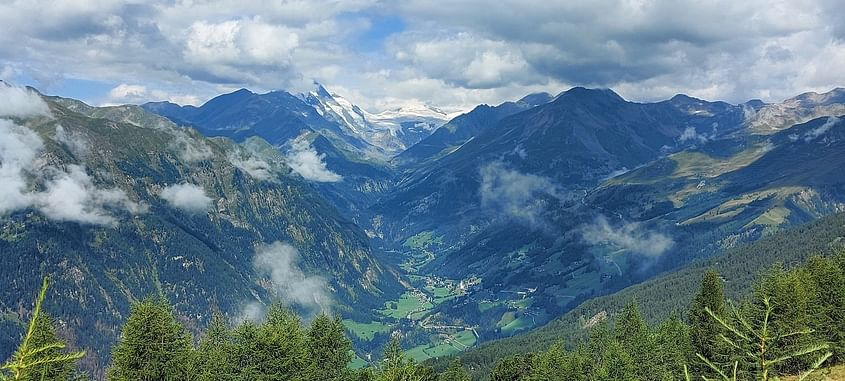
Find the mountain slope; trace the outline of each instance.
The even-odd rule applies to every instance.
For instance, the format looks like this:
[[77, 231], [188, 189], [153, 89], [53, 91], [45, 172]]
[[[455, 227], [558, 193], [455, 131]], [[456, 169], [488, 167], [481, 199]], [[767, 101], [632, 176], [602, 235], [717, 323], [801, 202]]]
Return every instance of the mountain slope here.
[[[698, 289], [703, 273], [711, 268], [716, 269], [725, 281], [725, 291], [729, 298], [736, 300], [747, 294], [758, 274], [781, 262], [789, 266], [802, 263], [812, 255], [828, 255], [845, 249], [845, 214], [839, 213], [806, 225], [779, 233], [750, 244], [728, 250], [723, 254], [708, 260], [695, 263], [682, 270], [663, 275], [613, 294], [589, 300], [570, 312], [542, 327], [521, 335], [489, 343], [460, 355], [461, 362], [482, 377], [488, 373], [497, 359], [515, 354], [544, 350], [558, 341], [570, 346], [587, 337], [587, 322], [597, 322], [618, 312], [631, 300], [635, 300], [647, 320], [652, 323], [663, 320], [673, 312], [685, 312], [694, 294]], [[441, 368], [447, 365], [445, 361], [437, 361], [436, 367]]]
[[486, 128], [494, 126], [503, 118], [542, 104], [550, 102], [553, 98], [547, 93], [530, 94], [516, 102], [506, 102], [496, 106], [481, 105], [469, 112], [455, 118], [436, 130], [429, 136], [405, 150], [394, 159], [401, 165], [425, 162], [449, 153], [449, 151], [455, 149], [480, 133]]
[[446, 122], [448, 115], [444, 112], [429, 106], [405, 107], [374, 114], [370, 113], [337, 94], [331, 93], [319, 84], [315, 84], [316, 90], [300, 95], [300, 98], [313, 107], [325, 118], [334, 122], [346, 129], [348, 134], [358, 136], [372, 145], [379, 148], [381, 153], [387, 157], [397, 154], [428, 136], [431, 132]]
[[[208, 139], [134, 106], [94, 108], [69, 99], [46, 98], [49, 114], [0, 120], [4, 142], [14, 138], [16, 151], [2, 150], [3, 156], [4, 173], [25, 183], [10, 194], [24, 201], [0, 212], [0, 255], [6, 259], [0, 273], [4, 286], [0, 292], [1, 349], [10, 350], [38, 282], [32, 281], [48, 275], [54, 278], [50, 308], [75, 346], [88, 349], [89, 368], [104, 369], [110, 347], [132, 301], [157, 293], [169, 299], [192, 327], [207, 321], [206, 311], [219, 311], [235, 318], [257, 311], [256, 307], [278, 297], [305, 311], [324, 308], [352, 317], [367, 311], [350, 306], [379, 306], [383, 297], [398, 293], [398, 278], [372, 258], [367, 236], [291, 172], [278, 152], [265, 141], [250, 139], [239, 145], [222, 138]], [[290, 244], [263, 246], [275, 242]]]

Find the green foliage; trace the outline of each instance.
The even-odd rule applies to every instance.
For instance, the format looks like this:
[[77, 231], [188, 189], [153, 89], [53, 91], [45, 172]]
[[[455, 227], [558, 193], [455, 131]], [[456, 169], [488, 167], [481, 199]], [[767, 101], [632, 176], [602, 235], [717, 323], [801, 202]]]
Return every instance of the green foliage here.
[[344, 335], [344, 326], [339, 318], [332, 319], [322, 313], [312, 323], [307, 336], [307, 341], [309, 358], [313, 365], [310, 371], [313, 380], [339, 381], [348, 378], [347, 364], [353, 359], [350, 353], [352, 349], [350, 340]]
[[64, 352], [66, 345], [58, 339], [55, 333], [51, 319], [41, 311], [49, 284], [48, 278], [44, 278], [41, 289], [36, 299], [35, 304], [26, 333], [20, 345], [9, 361], [0, 368], [0, 380], [17, 380], [65, 381], [73, 378], [76, 372], [76, 361], [84, 356], [85, 352]]
[[161, 298], [148, 298], [132, 306], [131, 312], [123, 329], [119, 340], [112, 353], [112, 362], [107, 372], [107, 378], [112, 381], [163, 380], [189, 380], [194, 375], [191, 368], [193, 351], [191, 334], [175, 319], [170, 305]]
[[755, 379], [764, 381], [779, 377], [778, 367], [784, 363], [809, 356], [814, 358], [810, 366], [802, 375], [801, 379], [806, 378], [833, 354], [828, 351], [829, 345], [822, 343], [816, 343], [798, 346], [790, 345], [794, 338], [801, 338], [811, 334], [812, 330], [800, 330], [782, 331], [773, 324], [776, 320], [775, 307], [766, 296], [762, 298], [762, 316], [748, 316], [736, 307], [732, 309], [731, 321], [717, 315], [708, 309], [710, 316], [722, 326], [729, 334], [720, 336], [730, 349], [732, 356], [732, 363], [720, 364], [699, 354], [698, 357], [703, 361], [725, 381], [735, 381], [739, 379]]
[[[718, 316], [725, 316], [725, 297], [721, 279], [718, 273], [714, 269], [709, 269], [704, 273], [699, 291], [692, 300], [688, 315], [690, 338], [694, 352], [700, 354], [709, 359], [714, 359], [722, 346], [721, 336], [722, 328], [717, 321], [711, 318], [707, 311], [708, 309]], [[695, 373], [710, 375], [708, 366], [696, 358], [692, 363], [692, 368]]]
[[450, 363], [450, 365], [440, 376], [438, 380], [441, 381], [470, 381], [470, 377], [468, 372], [464, 368], [458, 360], [455, 360]]

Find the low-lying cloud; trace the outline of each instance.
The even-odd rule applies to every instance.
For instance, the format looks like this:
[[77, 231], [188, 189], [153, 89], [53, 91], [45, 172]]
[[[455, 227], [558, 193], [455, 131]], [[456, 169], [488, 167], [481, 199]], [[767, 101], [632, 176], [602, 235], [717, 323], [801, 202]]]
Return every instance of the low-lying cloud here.
[[508, 167], [500, 160], [480, 167], [481, 183], [479, 191], [482, 207], [499, 215], [522, 222], [534, 228], [539, 228], [545, 225], [543, 214], [547, 207], [550, 198], [562, 200], [566, 198], [561, 190], [548, 178], [531, 174], [524, 174]]
[[686, 128], [678, 138], [680, 142], [689, 142], [689, 141], [701, 143], [705, 143], [708, 141], [708, 137], [703, 134], [699, 134], [694, 127], [691, 126]]
[[87, 157], [91, 152], [91, 146], [82, 134], [72, 132], [65, 129], [62, 125], [56, 126], [55, 140], [67, 148], [74, 156], [81, 157]]
[[[298, 265], [300, 254], [296, 248], [286, 242], [275, 242], [268, 245], [261, 245], [256, 248], [256, 254], [253, 260], [253, 265], [259, 277], [266, 277], [269, 281], [269, 290], [272, 296], [289, 306], [302, 308], [311, 312], [329, 312], [332, 302], [329, 292], [328, 284], [325, 279], [319, 276], [305, 274]], [[264, 306], [257, 302], [247, 304], [242, 310], [240, 320], [259, 320], [264, 314]]]
[[251, 177], [257, 180], [269, 180], [272, 176], [272, 166], [264, 160], [251, 156], [243, 158], [233, 153], [228, 157], [229, 161], [232, 165], [248, 174]]
[[4, 82], [0, 82], [0, 116], [14, 117], [47, 116], [51, 114], [48, 106], [38, 94], [28, 89], [10, 85]]
[[119, 189], [102, 189], [95, 185], [83, 166], [77, 165], [69, 165], [64, 169], [46, 164], [38, 157], [44, 145], [42, 139], [30, 129], [18, 125], [8, 120], [0, 119], [0, 214], [4, 215], [19, 210], [34, 208], [51, 220], [101, 225], [113, 225], [117, 221], [112, 211], [121, 210], [134, 214], [146, 212], [146, 206], [130, 200], [126, 193]]
[[612, 225], [604, 215], [599, 215], [592, 224], [582, 226], [581, 233], [584, 241], [591, 245], [604, 245], [609, 244], [628, 251], [652, 257], [660, 256], [668, 250], [674, 245], [674, 241], [668, 236], [661, 233], [649, 230], [643, 224], [636, 222], [623, 222], [617, 226]]
[[816, 139], [831, 129], [835, 125], [841, 120], [837, 117], [831, 115], [824, 124], [809, 131], [804, 135], [805, 142], [810, 142]]
[[305, 139], [301, 138], [297, 138], [290, 142], [291, 149], [286, 156], [288, 166], [307, 180], [318, 182], [338, 182], [342, 180], [341, 176], [329, 170], [324, 160], [325, 154], [319, 154], [313, 146]]
[[202, 187], [192, 184], [184, 183], [164, 187], [160, 193], [160, 197], [169, 203], [173, 207], [191, 213], [200, 213], [209, 210], [212, 204], [212, 199], [207, 195]]
[[213, 155], [213, 150], [204, 141], [191, 137], [187, 132], [174, 128], [173, 131], [174, 139], [170, 145], [170, 149], [176, 152], [181, 161], [192, 163], [210, 159]]

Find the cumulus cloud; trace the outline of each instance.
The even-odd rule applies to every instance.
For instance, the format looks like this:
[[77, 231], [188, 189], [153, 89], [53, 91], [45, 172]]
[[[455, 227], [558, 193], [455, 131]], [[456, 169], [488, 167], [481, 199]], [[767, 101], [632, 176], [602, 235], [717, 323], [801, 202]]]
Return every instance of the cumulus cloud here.
[[32, 202], [32, 198], [28, 191], [26, 173], [32, 170], [39, 153], [43, 145], [41, 138], [29, 129], [19, 126], [8, 120], [0, 119], [0, 214], [4, 214], [30, 206]]
[[38, 158], [44, 143], [40, 137], [27, 128], [19, 126], [7, 120], [0, 119], [0, 214], [7, 214], [21, 209], [34, 208], [51, 220], [103, 225], [114, 225], [117, 221], [112, 212], [114, 210], [123, 210], [133, 214], [146, 212], [146, 206], [130, 200], [126, 193], [118, 189], [102, 189], [95, 185], [83, 166], [77, 165], [69, 165], [64, 169], [46, 165]]
[[10, 85], [4, 82], [0, 81], [0, 116], [13, 117], [46, 116], [51, 114], [48, 106], [38, 94], [28, 89]]
[[837, 117], [831, 115], [824, 124], [809, 131], [804, 135], [805, 142], [811, 142], [825, 133], [829, 130], [841, 120]]
[[[38, 2], [14, 1], [0, 2], [0, 73], [22, 79], [37, 78], [41, 87], [60, 82], [65, 76], [115, 85], [124, 84], [122, 95], [154, 100], [153, 89], [175, 94], [188, 87], [200, 100], [241, 86], [260, 91], [293, 87], [315, 80], [332, 85], [354, 102], [369, 108], [393, 108], [398, 101], [419, 100], [451, 110], [462, 110], [480, 103], [493, 104], [537, 91], [558, 92], [573, 85], [610, 87], [632, 100], [664, 99], [681, 92], [704, 98], [741, 102], [754, 97], [775, 102], [807, 90], [824, 91], [845, 81], [845, 72], [828, 68], [845, 66], [842, 14], [845, 6], [841, 1], [813, 0], [798, 2], [753, 0], [740, 3], [726, 0], [695, 2], [601, 0], [588, 3], [559, 1], [528, 5], [520, 0], [485, 1], [465, 0], [450, 2], [448, 7], [433, 1], [326, 0], [269, 2], [256, 0], [233, 3], [221, 0], [132, 2], [121, 0], [101, 0], [84, 2], [59, 1], [46, 8]], [[385, 16], [400, 25], [379, 28], [378, 21]], [[84, 51], [85, 60], [76, 59]]]
[[612, 225], [605, 216], [599, 215], [593, 223], [583, 226], [581, 230], [582, 237], [587, 244], [596, 245], [611, 245], [632, 252], [652, 257], [662, 255], [674, 245], [674, 241], [668, 236], [661, 233], [649, 230], [643, 224], [636, 222], [624, 222], [616, 226]]
[[60, 172], [52, 179], [47, 181], [45, 191], [35, 194], [35, 204], [44, 215], [53, 220], [66, 221], [103, 225], [114, 225], [117, 221], [108, 210], [114, 208], [126, 210], [133, 214], [138, 214], [146, 211], [146, 207], [130, 200], [124, 191], [117, 189], [102, 189], [98, 188], [82, 166], [69, 165], [66, 172]]
[[333, 172], [328, 169], [324, 160], [325, 154], [319, 154], [313, 146], [305, 138], [301, 137], [292, 140], [289, 144], [291, 148], [286, 155], [287, 164], [297, 173], [308, 180], [318, 182], [338, 182], [342, 180], [341, 176]]
[[[290, 306], [299, 307], [311, 312], [329, 312], [332, 302], [326, 280], [319, 276], [306, 274], [298, 265], [300, 254], [298, 250], [290, 244], [282, 242], [273, 242], [275, 243], [257, 246], [253, 264], [257, 274], [269, 280], [269, 290], [273, 296]], [[246, 304], [241, 313], [241, 320], [259, 320], [265, 311], [260, 303], [254, 302]]]
[[173, 207], [191, 213], [200, 213], [209, 210], [213, 200], [207, 195], [202, 187], [192, 184], [184, 183], [168, 186], [162, 189], [160, 193], [160, 197], [169, 203]]
[[549, 198], [560, 199], [566, 198], [561, 190], [550, 180], [544, 177], [531, 174], [524, 174], [508, 167], [500, 160], [480, 167], [481, 183], [479, 190], [481, 206], [499, 216], [517, 220], [535, 228], [544, 227], [545, 223], [543, 215], [548, 206]]

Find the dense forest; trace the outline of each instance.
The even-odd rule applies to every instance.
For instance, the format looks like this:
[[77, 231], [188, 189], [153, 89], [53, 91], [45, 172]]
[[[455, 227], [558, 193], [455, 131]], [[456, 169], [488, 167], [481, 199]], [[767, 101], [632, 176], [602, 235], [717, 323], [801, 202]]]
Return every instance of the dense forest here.
[[[781, 376], [796, 375], [802, 380], [823, 376], [823, 368], [845, 360], [845, 251], [833, 256], [812, 256], [805, 264], [789, 269], [778, 263], [757, 280], [748, 296], [736, 303], [726, 299], [722, 278], [714, 269], [705, 272], [698, 291], [684, 313], [675, 313], [657, 324], [648, 324], [633, 299], [613, 318], [588, 321], [589, 338], [580, 342], [558, 343], [547, 350], [501, 358], [485, 378], [500, 381], [557, 380], [774, 380]], [[108, 380], [371, 380], [383, 381], [470, 380], [469, 372], [455, 360], [440, 374], [428, 365], [416, 363], [404, 355], [398, 337], [393, 338], [380, 359], [367, 368], [353, 370], [348, 367], [354, 352], [340, 320], [321, 314], [305, 326], [299, 316], [280, 305], [272, 306], [261, 323], [247, 321], [233, 326], [218, 315], [196, 341], [163, 297], [150, 297], [134, 305], [112, 354], [112, 361], [105, 374]], [[68, 351], [55, 331], [54, 323], [41, 308], [47, 289], [46, 279], [19, 347], [2, 368], [1, 380], [61, 380], [84, 379], [74, 365], [85, 353]]]

